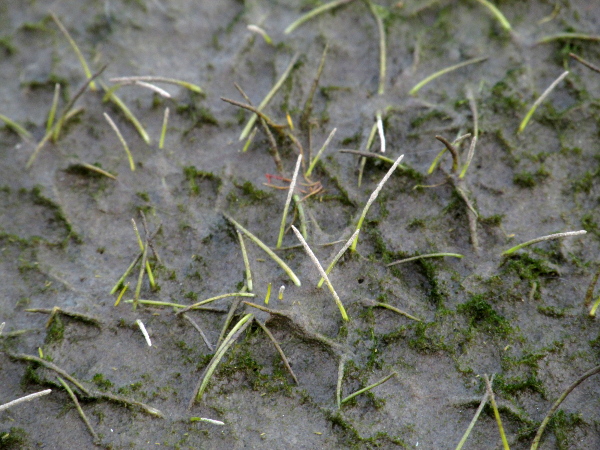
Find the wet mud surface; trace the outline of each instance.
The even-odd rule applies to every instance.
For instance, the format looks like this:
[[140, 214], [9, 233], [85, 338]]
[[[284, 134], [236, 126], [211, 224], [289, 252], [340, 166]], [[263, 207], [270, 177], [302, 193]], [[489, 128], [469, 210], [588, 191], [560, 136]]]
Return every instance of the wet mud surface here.
[[[0, 404], [50, 386], [53, 394], [0, 412], [0, 446], [7, 448], [91, 448], [93, 439], [53, 370], [18, 355], [42, 356], [81, 382], [86, 392], [73, 388], [103, 448], [456, 448], [486, 390], [482, 375], [495, 373], [494, 391], [511, 449], [528, 448], [551, 405], [570, 383], [598, 364], [600, 333], [585, 298], [600, 255], [599, 161], [600, 75], [569, 58], [570, 51], [599, 64], [600, 42], [572, 38], [536, 43], [544, 37], [566, 32], [594, 34], [600, 27], [600, 12], [594, 3], [581, 1], [496, 1], [514, 29], [509, 33], [478, 1], [383, 1], [375, 10], [385, 26], [387, 63], [382, 95], [378, 93], [380, 72], [378, 25], [367, 2], [352, 1], [305, 23], [288, 35], [284, 28], [320, 2], [266, 1], [171, 2], [111, 1], [1, 3], [0, 8], [0, 111], [33, 135], [25, 139], [7, 125], [0, 129], [0, 322], [7, 322], [0, 340]], [[299, 383], [293, 381], [275, 347], [255, 321], [246, 328], [225, 354], [201, 400], [187, 407], [213, 354], [191, 323], [166, 306], [132, 305], [140, 265], [124, 280], [130, 286], [118, 307], [110, 291], [140, 250], [130, 221], [134, 217], [145, 239], [140, 210], [145, 214], [156, 254], [147, 253], [159, 287], [152, 289], [145, 276], [139, 298], [187, 305], [222, 294], [240, 292], [247, 282], [238, 237], [226, 213], [274, 249], [288, 190], [264, 186], [269, 180], [284, 188], [288, 183], [266, 175], [291, 176], [299, 149], [288, 139], [275, 135], [285, 173], [278, 173], [267, 135], [260, 128], [246, 152], [239, 137], [250, 113], [220, 100], [220, 96], [243, 102], [234, 82], [258, 105], [297, 54], [299, 60], [264, 112], [277, 124], [287, 124], [288, 113], [306, 156], [315, 154], [334, 127], [338, 130], [308, 181], [300, 174], [298, 192], [306, 218], [309, 245], [326, 265], [353, 232], [366, 202], [391, 165], [369, 158], [358, 186], [361, 157], [338, 150], [380, 151], [379, 137], [365, 148], [378, 111], [382, 115], [387, 158], [405, 157], [365, 217], [356, 250], [344, 256], [329, 276], [351, 319], [345, 323], [327, 287], [315, 288], [320, 275], [289, 229], [277, 253], [302, 281], [298, 287], [267, 254], [246, 237], [255, 297], [244, 299], [263, 306], [269, 282], [273, 287], [268, 313], [241, 303], [227, 332], [248, 313], [267, 326], [281, 346]], [[86, 91], [74, 106], [84, 110], [65, 126], [56, 142], [47, 142], [29, 169], [24, 168], [44, 134], [56, 83], [61, 83], [59, 111], [87, 80], [72, 48], [49, 14], [61, 19], [94, 71], [109, 64], [98, 80], [110, 87], [112, 76], [160, 75], [192, 82], [204, 89], [201, 95], [179, 86], [159, 84], [173, 96], [167, 100], [140, 86], [125, 86], [116, 91], [151, 136], [148, 145], [117, 106], [103, 100], [104, 90]], [[542, 448], [600, 449], [600, 390], [597, 378], [590, 378], [569, 394], [544, 433]], [[431, 175], [427, 169], [444, 146], [434, 138], [473, 133], [474, 119], [467, 92], [471, 91], [477, 107], [479, 133], [474, 158], [462, 182], [455, 181], [448, 151]], [[215, 346], [234, 298], [227, 297], [186, 313]], [[485, 407], [464, 448], [502, 448], [491, 407]], [[501, 253], [519, 243], [547, 234], [584, 229], [588, 234], [543, 242], [503, 257]], [[517, 135], [517, 128], [536, 98], [565, 70], [571, 71], [536, 111], [525, 130]], [[434, 79], [413, 96], [408, 93], [425, 76], [478, 56], [488, 58]], [[329, 47], [310, 113], [310, 137], [302, 115], [325, 45]], [[338, 407], [336, 399], [340, 361], [344, 361], [340, 393], [343, 398], [395, 372], [397, 376]], [[118, 125], [136, 162], [133, 173], [117, 136], [102, 115], [107, 112]], [[477, 211], [478, 252], [473, 245], [468, 211], [458, 185]], [[389, 267], [391, 261], [440, 251], [464, 256], [421, 259]], [[138, 405], [114, 400], [115, 395], [159, 409], [163, 417], [155, 417]], [[158, 148], [165, 106], [171, 110], [163, 149]], [[266, 29], [273, 45], [246, 27], [252, 23]], [[81, 166], [94, 164], [116, 176], [116, 181]], [[143, 321], [153, 343], [149, 348], [136, 322]], [[420, 321], [368, 302], [397, 307]], [[459, 148], [461, 164], [466, 160], [469, 138]], [[294, 207], [287, 220], [299, 227], [298, 213]], [[195, 420], [200, 417], [223, 421], [224, 426]], [[283, 301], [276, 298], [281, 285], [285, 286]]]

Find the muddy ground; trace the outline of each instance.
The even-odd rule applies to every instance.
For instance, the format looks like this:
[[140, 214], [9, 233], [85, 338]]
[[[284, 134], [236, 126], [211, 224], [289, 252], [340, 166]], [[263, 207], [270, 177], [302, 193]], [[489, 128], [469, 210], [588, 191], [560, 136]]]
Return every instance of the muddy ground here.
[[[600, 9], [592, 1], [497, 1], [513, 28], [510, 33], [477, 1], [381, 1], [377, 11], [386, 27], [387, 67], [381, 96], [378, 25], [367, 3], [355, 0], [283, 34], [287, 25], [321, 2], [267, 1], [164, 2], [159, 0], [19, 2], [0, 2], [0, 113], [24, 126], [33, 136], [25, 139], [7, 126], [0, 129], [0, 322], [7, 322], [0, 343], [0, 404], [50, 386], [50, 395], [0, 413], [0, 448], [90, 448], [94, 441], [53, 371], [14, 355], [41, 355], [80, 381], [89, 396], [74, 388], [103, 448], [456, 448], [486, 390], [481, 376], [495, 374], [494, 390], [511, 448], [528, 448], [549, 407], [570, 383], [598, 364], [600, 337], [597, 322], [589, 317], [585, 294], [597, 270], [600, 246], [599, 177], [600, 75], [569, 58], [570, 51], [599, 64], [600, 43], [572, 38], [537, 44], [538, 39], [564, 32], [595, 33], [600, 27]], [[244, 101], [233, 85], [238, 83], [257, 106], [297, 54], [300, 58], [265, 112], [282, 125], [288, 112], [305, 153], [315, 154], [334, 127], [338, 130], [310, 179], [323, 187], [299, 185], [307, 222], [308, 240], [320, 260], [328, 263], [343, 244], [322, 245], [350, 237], [365, 203], [390, 164], [369, 158], [359, 187], [360, 158], [339, 149], [364, 150], [377, 112], [381, 110], [389, 159], [406, 155], [367, 215], [355, 253], [344, 256], [330, 277], [351, 319], [345, 324], [327, 288], [317, 289], [318, 272], [300, 247], [276, 251], [302, 280], [300, 288], [258, 247], [246, 238], [256, 303], [263, 305], [268, 283], [274, 285], [269, 307], [292, 315], [294, 322], [247, 306], [238, 308], [233, 323], [249, 312], [268, 325], [285, 353], [299, 382], [296, 386], [271, 342], [255, 323], [246, 329], [224, 357], [202, 399], [187, 410], [196, 385], [213, 354], [194, 327], [169, 307], [131, 306], [139, 268], [125, 280], [131, 285], [119, 307], [109, 292], [140, 250], [130, 222], [135, 217], [142, 234], [140, 211], [145, 213], [160, 262], [149, 252], [159, 288], [152, 290], [145, 277], [139, 298], [184, 304], [242, 290], [246, 273], [236, 232], [222, 213], [228, 214], [274, 248], [287, 192], [266, 186], [266, 174], [279, 174], [266, 136], [261, 129], [245, 153], [238, 137], [250, 113], [219, 100], [221, 96]], [[24, 167], [44, 133], [56, 82], [62, 85], [59, 111], [86, 80], [70, 44], [49, 15], [60, 18], [95, 71], [109, 64], [99, 79], [108, 86], [112, 76], [157, 75], [187, 80], [203, 88], [204, 95], [161, 83], [174, 97], [166, 100], [142, 87], [124, 86], [117, 92], [149, 133], [148, 145], [119, 109], [89, 89], [76, 103], [84, 111], [66, 126], [56, 142], [45, 144], [29, 170]], [[597, 377], [585, 381], [567, 397], [544, 434], [542, 448], [600, 449], [600, 390]], [[470, 89], [478, 108], [479, 140], [462, 188], [477, 210], [478, 253], [469, 232], [468, 209], [448, 177], [453, 163], [448, 153], [431, 176], [426, 171], [443, 146], [434, 138], [473, 132], [474, 120], [467, 93]], [[225, 298], [209, 305], [215, 310], [187, 312], [215, 345], [234, 298]], [[491, 407], [486, 407], [464, 448], [497, 448], [502, 445]], [[396, 371], [398, 376], [338, 407], [335, 400], [340, 358], [345, 358], [342, 398]], [[515, 133], [531, 104], [565, 69], [571, 72], [539, 108], [522, 134]], [[537, 236], [581, 229], [588, 235], [543, 242], [502, 258], [501, 252]], [[441, 69], [482, 55], [489, 58], [434, 79], [412, 97], [408, 92], [418, 81]], [[328, 51], [310, 115], [311, 140], [301, 118], [326, 43]], [[292, 174], [299, 148], [276, 135], [286, 177]], [[163, 412], [163, 419], [102, 396], [103, 392], [142, 402]], [[134, 173], [116, 135], [102, 116], [107, 111], [119, 126], [135, 160]], [[385, 265], [404, 257], [437, 252], [459, 253], [465, 257], [423, 259], [391, 267]], [[60, 312], [54, 315], [26, 310], [55, 308], [97, 319], [93, 323]], [[422, 321], [364, 303], [368, 299], [397, 307]], [[158, 145], [166, 106], [171, 112], [163, 150]], [[81, 167], [82, 163], [98, 165], [117, 177], [116, 181]], [[246, 28], [250, 23], [265, 28], [274, 45]], [[148, 347], [135, 320], [145, 323], [154, 345]], [[282, 246], [298, 246], [294, 234], [288, 229]], [[225, 425], [193, 421], [193, 417], [211, 418]], [[280, 285], [286, 285], [283, 301], [275, 298]], [[370, 150], [378, 152], [381, 141], [376, 137]], [[468, 138], [459, 150], [465, 162]]]

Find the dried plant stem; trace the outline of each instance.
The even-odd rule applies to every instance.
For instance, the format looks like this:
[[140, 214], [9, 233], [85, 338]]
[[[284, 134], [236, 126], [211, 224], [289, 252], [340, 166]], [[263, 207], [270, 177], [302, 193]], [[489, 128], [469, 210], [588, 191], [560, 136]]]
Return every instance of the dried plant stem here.
[[[300, 54], [296, 53], [292, 58], [290, 62], [284, 72], [276, 83], [273, 87], [268, 93], [260, 104], [257, 108], [257, 111], [262, 111], [271, 100], [276, 93], [280, 88], [288, 77], [298, 58]], [[238, 140], [243, 140], [248, 136], [254, 125], [258, 117], [255, 113], [250, 118], [242, 132]]]
[[340, 359], [338, 366], [338, 374], [336, 388], [336, 403], [339, 410], [342, 403], [341, 401], [342, 387], [346, 359], [343, 355]]
[[86, 76], [90, 82], [90, 88], [93, 92], [97, 90], [96, 86], [92, 79], [92, 74], [86, 61], [81, 51], [72, 37], [66, 28], [54, 13], [50, 13], [52, 18], [61, 31], [65, 36], [69, 42], [78, 58]]
[[585, 230], [576, 231], [559, 233], [552, 234], [545, 236], [540, 237], [526, 242], [513, 247], [501, 253], [502, 256], [506, 256], [511, 254], [525, 247], [539, 242], [561, 238], [566, 237], [586, 234], [588, 232]]
[[120, 83], [152, 82], [162, 82], [168, 84], [176, 85], [180, 86], [197, 93], [202, 94], [203, 90], [198, 86], [188, 82], [176, 79], [166, 77], [156, 76], [131, 76], [127, 77], [117, 77], [109, 79], [111, 82]]
[[498, 409], [495, 398], [492, 388], [491, 382], [488, 376], [484, 374], [484, 378], [486, 385], [486, 389], [491, 401], [492, 407], [502, 441], [504, 450], [510, 450], [510, 448], [505, 434], [504, 429]]
[[375, 383], [368, 386], [357, 391], [341, 400], [341, 404], [345, 403], [350, 400], [361, 394], [370, 390], [384, 383], [393, 377], [397, 375], [397, 372], [392, 372], [392, 373], [380, 380]]
[[563, 33], [559, 33], [552, 35], [544, 37], [537, 41], [536, 44], [540, 44], [547, 43], [559, 40], [573, 40], [596, 41], [600, 41], [600, 35], [590, 35], [582, 33], [574, 33], [567, 32]]
[[70, 387], [61, 377], [57, 377], [57, 378], [73, 402], [79, 414], [89, 431], [93, 438], [95, 443], [99, 442], [99, 438], [92, 426], [89, 420], [82, 409], [76, 396]]
[[287, 197], [285, 204], [281, 222], [280, 227], [276, 248], [280, 248], [282, 243], [285, 230], [287, 216], [294, 191], [296, 185], [297, 179], [298, 174], [302, 160], [302, 155], [298, 155], [298, 156], [291, 183], [290, 184]]
[[386, 303], [379, 302], [368, 299], [363, 299], [362, 302], [365, 306], [374, 307], [381, 307], [389, 310], [415, 321], [421, 322], [421, 319], [411, 315], [400, 309]]
[[296, 235], [298, 239], [302, 244], [306, 252], [310, 258], [317, 268], [321, 275], [325, 280], [330, 291], [334, 298], [335, 302], [339, 309], [342, 316], [343, 320], [348, 321], [349, 319], [346, 312], [344, 307], [338, 295], [323, 268], [306, 241], [296, 227], [292, 225], [292, 229]]
[[600, 73], [600, 68], [589, 62], [585, 60], [579, 56], [573, 53], [569, 53], [569, 56], [595, 72]]
[[[375, 121], [372, 126], [367, 140], [365, 148], [365, 152], [369, 152], [375, 137], [377, 130], [377, 125]], [[365, 165], [366, 165], [366, 158], [364, 157], [360, 159], [360, 164], [358, 178], [358, 187], [360, 187], [362, 183], [362, 179]]]
[[41, 391], [21, 397], [4, 404], [0, 405], [0, 412], [17, 405], [21, 403], [30, 401], [49, 394], [53, 391], [50, 389], [45, 390]]
[[255, 321], [267, 335], [276, 348], [286, 368], [297, 385], [299, 384], [299, 382], [289, 363], [289, 362], [283, 351], [281, 347], [274, 336], [264, 323], [257, 319]]
[[177, 312], [176, 314], [179, 315], [184, 313], [199, 306], [221, 299], [231, 297], [255, 297], [255, 294], [251, 293], [241, 292], [234, 293], [229, 293], [216, 296], [196, 303], [188, 306]]
[[188, 314], [184, 313], [183, 318], [187, 320], [200, 334], [205, 344], [211, 353], [214, 351], [214, 348], [210, 342], [205, 334], [200, 327]]
[[164, 112], [160, 138], [159, 141], [159, 149], [163, 149], [164, 147], [164, 143], [166, 135], [167, 129], [170, 110], [167, 106]]
[[386, 267], [390, 267], [396, 265], [420, 259], [428, 258], [445, 257], [450, 257], [463, 258], [464, 255], [459, 254], [455, 253], [434, 253], [428, 254], [419, 255], [395, 261], [386, 265]]
[[553, 414], [554, 414], [560, 405], [571, 392], [580, 384], [588, 378], [600, 372], [600, 366], [598, 366], [585, 373], [568, 387], [560, 396], [555, 402], [543, 420], [540, 426], [532, 443], [531, 450], [536, 450], [539, 445], [544, 431]]
[[569, 71], [564, 71], [558, 78], [554, 80], [551, 84], [533, 104], [520, 124], [517, 133], [521, 133], [526, 127], [530, 119], [536, 110], [539, 106], [555, 88], [569, 73]]
[[381, 153], [385, 153], [386, 147], [386, 143], [384, 131], [383, 126], [383, 122], [381, 112], [377, 112], [376, 117], [376, 123], [379, 137], [380, 141], [380, 149]]
[[453, 173], [457, 173], [459, 165], [460, 165], [460, 158], [457, 150], [452, 143], [451, 143], [443, 137], [436, 134], [435, 138], [439, 141], [443, 143], [447, 150], [451, 153], [453, 162], [452, 167], [452, 171]]
[[[349, 239], [335, 256], [324, 272], [328, 275], [333, 268], [351, 245], [357, 237], [360, 232], [360, 227], [354, 231], [353, 235]], [[322, 276], [317, 285], [317, 288], [321, 288], [325, 280]]]
[[[478, 408], [475, 413], [473, 418], [470, 423], [467, 429], [459, 442], [455, 450], [461, 450], [469, 436], [474, 426], [477, 421], [479, 416], [487, 403], [489, 398], [489, 394], [486, 389], [486, 392], [483, 397]], [[489, 381], [493, 382], [493, 378]]]
[[83, 168], [88, 169], [86, 170], [92, 171], [107, 177], [116, 180], [116, 176], [102, 169], [101, 168], [88, 163], [82, 162], [78, 164], [78, 165]]
[[443, 69], [427, 77], [423, 80], [415, 85], [409, 92], [410, 95], [416, 95], [420, 89], [430, 82], [439, 77], [453, 71], [466, 66], [477, 63], [482, 62], [488, 59], [487, 55], [486, 57], [480, 57], [471, 59]]
[[[371, 195], [366, 204], [358, 221], [356, 229], [359, 230], [362, 228], [362, 225], [368, 211], [371, 206], [376, 199], [384, 185], [397, 167], [402, 159], [403, 159], [404, 155], [400, 155], [377, 186], [373, 193]], [[358, 234], [350, 247], [352, 251], [356, 250], [358, 239]]]
[[338, 128], [334, 128], [330, 133], [323, 145], [319, 150], [314, 158], [310, 163], [309, 167], [305, 173], [305, 178], [309, 178], [313, 171], [322, 154], [325, 150], [333, 138]]
[[588, 287], [584, 300], [584, 305], [588, 307], [591, 303], [593, 299], [594, 290], [598, 281], [600, 277], [600, 268], [599, 268], [594, 275]]
[[109, 124], [116, 134], [123, 147], [128, 159], [131, 171], [135, 171], [135, 164], [127, 143], [116, 124], [106, 112], [103, 114], [106, 120]]
[[467, 156], [467, 160], [465, 163], [459, 176], [460, 179], [464, 178], [473, 158], [478, 137], [479, 132], [477, 104], [473, 95], [472, 91], [468, 88], [467, 93], [468, 99], [473, 118], [473, 135]]
[[[389, 164], [393, 164], [394, 160], [390, 158], [384, 156], [377, 153], [365, 151], [360, 151], [349, 149], [343, 149], [339, 150], [340, 153], [344, 153], [353, 154], [365, 157], [370, 157], [378, 159], [385, 162]], [[402, 165], [398, 166], [402, 167]]]
[[[376, 22], [378, 30], [379, 38], [380, 59], [378, 91], [378, 95], [383, 95], [385, 90], [386, 68], [386, 41], [385, 30], [382, 18], [377, 9], [377, 6], [370, 0], [368, 0], [368, 4], [372, 14]], [[379, 113], [378, 119], [381, 120], [381, 116]], [[383, 146], [384, 149], [384, 143]]]
[[250, 312], [240, 319], [224, 340], [222, 344], [218, 349], [205, 371], [204, 375], [193, 395], [189, 405], [189, 410], [193, 406], [194, 402], [201, 400], [203, 394], [206, 389], [211, 378], [216, 368], [226, 352], [233, 344], [241, 334], [252, 322], [254, 315]]
[[296, 28], [312, 18], [329, 10], [333, 9], [354, 0], [336, 0], [317, 7], [313, 9], [296, 20], [285, 29], [284, 32], [286, 34], [293, 32]]
[[253, 234], [232, 218], [223, 212], [224, 217], [229, 221], [250, 239], [271, 257], [286, 273], [292, 280], [296, 286], [301, 286], [301, 282], [295, 274], [284, 261], [280, 258], [267, 246], [259, 239]]
[[84, 394], [89, 397], [93, 396], [92, 395], [89, 390], [84, 387], [79, 381], [70, 375], [68, 373], [51, 362], [33, 355], [21, 354], [8, 354], [13, 359], [37, 363], [55, 372], [69, 381], [74, 385]]
[[[306, 101], [304, 105], [303, 112], [301, 117], [300, 122], [301, 127], [308, 131], [310, 130], [309, 122], [312, 111], [312, 105], [313, 101], [319, 82], [321, 76], [323, 71], [329, 46], [326, 44], [323, 51], [316, 75], [314, 79]], [[310, 159], [310, 153], [309, 155], [309, 161]], [[309, 135], [310, 138], [310, 132]]]
[[151, 347], [152, 345], [150, 337], [143, 322], [139, 319], [138, 320], [137, 318], [136, 323], [140, 329], [145, 339], [148, 346]]

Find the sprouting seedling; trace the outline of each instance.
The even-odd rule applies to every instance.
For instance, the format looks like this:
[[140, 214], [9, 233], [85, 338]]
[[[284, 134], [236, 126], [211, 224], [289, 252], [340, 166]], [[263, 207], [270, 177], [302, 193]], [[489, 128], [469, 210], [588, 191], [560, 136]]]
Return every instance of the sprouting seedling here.
[[[283, 301], [285, 288], [285, 285], [283, 285], [279, 288], [278, 299], [278, 300]], [[0, 332], [1, 334], [1, 329]]]
[[[260, 104], [257, 108], [258, 112], [264, 109], [283, 84], [288, 77], [297, 61], [299, 54], [295, 54], [292, 58], [290, 62], [284, 72], [276, 83], [273, 87], [268, 93]], [[240, 136], [239, 140], [243, 140], [247, 137], [254, 126], [257, 119], [257, 115], [253, 114], [247, 123], [242, 132]]]
[[81, 51], [74, 40], [71, 36], [66, 28], [58, 18], [55, 14], [52, 13], [51, 16], [54, 21], [61, 31], [66, 37], [77, 56], [86, 76], [90, 82], [90, 89], [95, 92], [97, 89], [95, 82], [92, 79], [92, 73]]
[[534, 239], [515, 246], [501, 253], [502, 256], [508, 256], [525, 247], [539, 242], [573, 236], [586, 234], [588, 232], [585, 230], [578, 230], [580, 231], [575, 231], [559, 233], [552, 234], [540, 237]]
[[348, 321], [349, 319], [344, 307], [338, 295], [330, 281], [322, 266], [304, 238], [297, 228], [292, 225], [292, 229], [303, 246], [307, 254], [310, 258], [317, 268], [322, 278], [324, 278], [337, 306], [342, 316], [343, 320]]
[[164, 147], [164, 143], [166, 135], [169, 116], [170, 111], [168, 107], [166, 107], [164, 112], [160, 138], [159, 141], [159, 149], [163, 149]]
[[233, 344], [241, 334], [252, 322], [254, 315], [251, 312], [240, 319], [223, 341], [205, 371], [204, 376], [201, 381], [189, 404], [189, 408], [190, 410], [195, 401], [200, 401], [216, 368], [226, 352]]
[[430, 75], [415, 85], [409, 92], [410, 95], [417, 95], [418, 91], [430, 82], [436, 79], [441, 76], [453, 71], [469, 65], [485, 61], [489, 57], [485, 56], [470, 59], [462, 62], [445, 68], [441, 70]]
[[392, 373], [388, 375], [382, 379], [372, 384], [353, 393], [341, 400], [340, 403], [341, 404], [345, 403], [351, 400], [357, 396], [364, 393], [369, 391], [374, 388], [384, 383], [390, 379], [395, 376], [397, 376], [397, 372], [392, 372]]
[[265, 42], [269, 45], [273, 45], [273, 42], [271, 38], [266, 31], [262, 28], [256, 25], [251, 24], [246, 27], [250, 31], [258, 34], [261, 35]]
[[562, 80], [569, 74], [569, 71], [564, 71], [558, 78], [554, 80], [551, 84], [533, 104], [520, 124], [517, 133], [521, 133], [524, 130], [533, 114], [539, 106], [547, 97]]
[[280, 248], [282, 243], [285, 230], [287, 216], [294, 191], [296, 185], [297, 179], [298, 174], [302, 160], [302, 155], [298, 155], [297, 161], [289, 188], [287, 197], [282, 217], [276, 248]]
[[309, 167], [305, 173], [305, 178], [309, 178], [321, 156], [333, 138], [338, 128], [334, 128], [330, 133], [323, 145], [319, 150], [316, 155], [310, 163]]
[[295, 274], [287, 264], [280, 258], [266, 245], [257, 237], [228, 215], [223, 213], [224, 217], [243, 233], [271, 257], [286, 273], [292, 280], [296, 286], [301, 286], [301, 282]]
[[191, 417], [189, 422], [201, 422], [208, 423], [214, 425], [224, 426], [226, 424], [225, 423], [221, 421], [208, 418], [196, 417]]
[[115, 122], [112, 119], [106, 112], [103, 115], [117, 136], [123, 147], [128, 159], [131, 171], [135, 171], [135, 164], [127, 143]]
[[[361, 229], [363, 222], [370, 207], [376, 199], [384, 185], [390, 177], [401, 161], [405, 155], [400, 155], [393, 164], [378, 185], [368, 200], [363, 210], [356, 227], [357, 231]], [[351, 245], [351, 250], [355, 252], [358, 240], [358, 234]]]
[[487, 0], [476, 0], [481, 4], [487, 8], [494, 16], [499, 22], [504, 29], [510, 32], [512, 28], [510, 23], [503, 14], [497, 7]]
[[284, 34], [289, 34], [302, 24], [314, 17], [325, 12], [350, 2], [354, 0], [335, 0], [315, 8], [303, 15], [297, 19], [284, 30]]

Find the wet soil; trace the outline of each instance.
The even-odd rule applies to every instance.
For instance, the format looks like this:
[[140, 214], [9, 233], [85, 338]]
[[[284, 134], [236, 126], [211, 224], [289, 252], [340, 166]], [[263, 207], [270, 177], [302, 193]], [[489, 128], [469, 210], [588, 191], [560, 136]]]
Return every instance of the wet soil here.
[[[26, 127], [33, 137], [25, 140], [9, 127], [0, 128], [0, 322], [7, 322], [0, 340], [0, 404], [50, 386], [53, 394], [0, 413], [0, 448], [92, 448], [92, 438], [53, 371], [14, 355], [41, 355], [79, 380], [91, 395], [76, 391], [103, 448], [456, 448], [484, 394], [483, 374], [495, 374], [494, 388], [511, 449], [528, 448], [542, 419], [560, 393], [576, 378], [598, 364], [600, 333], [585, 298], [600, 255], [600, 162], [598, 155], [600, 76], [569, 58], [569, 51], [598, 64], [599, 42], [564, 38], [539, 45], [539, 38], [563, 32], [595, 33], [600, 27], [600, 10], [592, 1], [495, 1], [514, 27], [510, 33], [477, 1], [380, 1], [387, 42], [384, 94], [378, 94], [379, 42], [377, 23], [367, 3], [356, 0], [313, 19], [286, 36], [284, 28], [320, 2], [268, 1], [168, 2], [164, 1], [1, 2], [0, 3], [0, 113]], [[264, 186], [267, 174], [291, 176], [299, 149], [287, 139], [277, 137], [285, 174], [278, 174], [267, 136], [260, 129], [245, 153], [239, 135], [250, 113], [219, 100], [222, 96], [242, 101], [234, 82], [258, 105], [297, 53], [300, 59], [265, 112], [277, 123], [286, 123], [288, 113], [305, 153], [315, 154], [334, 127], [338, 131], [310, 179], [324, 188], [303, 201], [310, 245], [323, 263], [329, 262], [343, 244], [322, 245], [350, 237], [367, 200], [390, 164], [369, 158], [359, 187], [360, 158], [339, 149], [364, 150], [378, 110], [382, 112], [388, 158], [405, 157], [366, 216], [356, 251], [345, 255], [330, 275], [351, 320], [345, 324], [327, 288], [316, 289], [319, 274], [289, 229], [278, 253], [302, 281], [299, 287], [258, 247], [246, 238], [256, 303], [263, 304], [269, 282], [274, 288], [268, 307], [288, 315], [274, 315], [241, 305], [232, 323], [248, 313], [265, 322], [280, 343], [299, 382], [296, 386], [267, 335], [253, 323], [226, 353], [202, 399], [187, 410], [196, 385], [213, 354], [195, 328], [171, 308], [116, 303], [111, 289], [140, 250], [130, 222], [134, 217], [143, 236], [140, 213], [144, 211], [159, 260], [149, 253], [159, 287], [153, 290], [144, 278], [141, 299], [186, 304], [243, 289], [246, 272], [236, 232], [222, 213], [230, 215], [268, 245], [275, 246], [287, 191]], [[49, 15], [60, 17], [94, 70], [108, 63], [101, 82], [117, 76], [158, 74], [201, 85], [204, 95], [161, 83], [174, 97], [167, 100], [139, 86], [124, 86], [117, 92], [152, 137], [148, 145], [119, 109], [103, 99], [104, 91], [87, 91], [75, 105], [84, 111], [66, 126], [57, 141], [46, 144], [28, 171], [24, 167], [43, 136], [56, 82], [62, 85], [61, 107], [86, 80], [70, 45]], [[600, 449], [600, 389], [594, 377], [570, 393], [543, 436], [543, 448]], [[443, 147], [434, 136], [454, 137], [474, 130], [468, 90], [477, 102], [480, 139], [462, 187], [478, 213], [476, 252], [469, 229], [468, 210], [450, 177], [452, 161], [447, 153], [431, 176], [428, 167]], [[188, 313], [215, 346], [233, 298], [212, 302], [213, 309]], [[500, 448], [501, 442], [492, 409], [486, 406], [464, 448]], [[543, 242], [505, 258], [500, 253], [521, 242], [551, 233], [587, 229], [587, 235]], [[538, 109], [523, 133], [515, 133], [532, 102], [566, 69], [571, 72]], [[441, 76], [412, 96], [407, 93], [416, 83], [438, 70], [483, 55], [489, 59]], [[395, 372], [397, 376], [337, 408], [336, 395], [340, 360], [344, 360], [342, 398]], [[311, 111], [310, 136], [301, 119], [325, 44], [329, 49]], [[133, 173], [117, 136], [102, 117], [105, 111], [116, 121], [136, 160]], [[391, 267], [386, 264], [405, 257], [436, 252], [458, 253], [465, 257], [422, 259]], [[105, 392], [156, 407], [165, 417], [156, 418], [136, 406], [107, 400]], [[165, 106], [171, 109], [164, 148], [158, 146]], [[82, 168], [81, 163], [96, 164], [118, 177], [114, 180]], [[263, 27], [273, 39], [273, 46], [246, 28], [249, 23]], [[364, 300], [383, 302], [420, 319], [416, 321]], [[124, 299], [133, 297], [139, 271], [137, 267], [127, 279], [130, 288]], [[92, 323], [60, 312], [48, 317], [54, 307], [98, 320]], [[144, 322], [154, 345], [148, 348], [137, 321]], [[220, 420], [223, 426], [193, 420], [194, 416]], [[286, 286], [283, 301], [275, 298], [281, 285]], [[302, 198], [315, 187], [300, 185]], [[459, 149], [464, 163], [469, 139]], [[376, 137], [370, 150], [379, 151], [380, 140]]]

